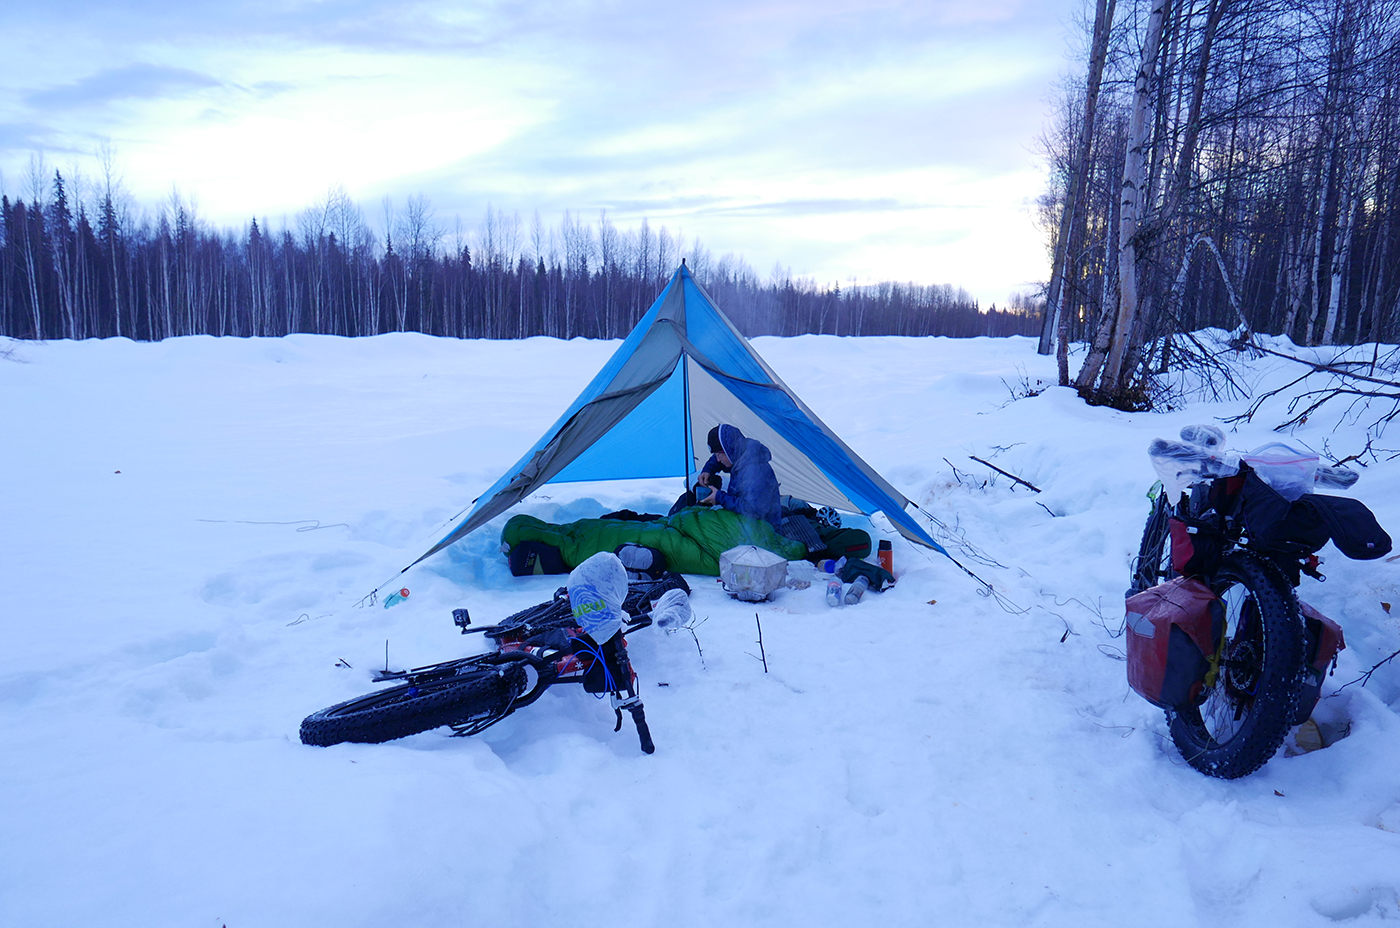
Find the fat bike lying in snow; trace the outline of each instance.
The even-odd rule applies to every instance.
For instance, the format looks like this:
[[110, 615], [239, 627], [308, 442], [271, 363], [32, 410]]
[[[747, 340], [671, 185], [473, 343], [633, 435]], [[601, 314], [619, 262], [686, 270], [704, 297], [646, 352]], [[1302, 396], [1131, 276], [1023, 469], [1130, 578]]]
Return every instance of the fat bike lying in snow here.
[[1317, 553], [1330, 539], [1347, 557], [1372, 560], [1389, 552], [1392, 542], [1368, 509], [1356, 499], [1312, 493], [1314, 486], [1345, 488], [1356, 482], [1357, 474], [1340, 467], [1318, 467], [1316, 457], [1277, 443], [1244, 455], [1223, 451], [1223, 432], [1211, 426], [1187, 426], [1180, 441], [1154, 440], [1148, 452], [1161, 479], [1149, 494], [1153, 502], [1127, 592], [1126, 645], [1129, 683], [1138, 693], [1165, 710], [1173, 742], [1189, 765], [1210, 777], [1235, 778], [1255, 772], [1279, 749], [1291, 727], [1307, 721], [1319, 698], [1324, 676], [1345, 644], [1341, 628], [1295, 595], [1303, 574], [1322, 581]]
[[443, 726], [451, 727], [454, 736], [473, 736], [539, 699], [551, 685], [580, 682], [588, 693], [610, 694], [619, 732], [624, 708], [631, 714], [644, 753], [655, 752], [623, 636], [654, 624], [653, 614], [666, 613], [665, 625], [683, 623], [689, 586], [679, 574], [668, 573], [657, 579], [630, 582], [624, 609], [631, 619], [622, 630], [600, 646], [577, 626], [566, 588], [560, 588], [551, 600], [514, 614], [496, 625], [472, 627], [467, 609], [454, 609], [453, 617], [463, 634], [481, 633], [497, 646], [484, 654], [407, 670], [377, 672], [372, 681], [396, 684], [311, 714], [301, 723], [300, 738], [307, 745], [327, 746], [343, 742], [381, 743]]

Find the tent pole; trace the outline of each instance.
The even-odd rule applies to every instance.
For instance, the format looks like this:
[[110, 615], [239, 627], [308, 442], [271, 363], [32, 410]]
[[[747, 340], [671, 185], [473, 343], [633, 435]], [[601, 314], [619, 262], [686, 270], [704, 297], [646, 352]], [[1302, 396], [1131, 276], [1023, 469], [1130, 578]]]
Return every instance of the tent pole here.
[[683, 452], [685, 456], [683, 471], [683, 481], [685, 489], [689, 490], [689, 479], [694, 461], [694, 456], [691, 449], [691, 438], [692, 434], [688, 379], [688, 357], [683, 349], [680, 355], [683, 378], [683, 402], [684, 406], [682, 419], [683, 435]]

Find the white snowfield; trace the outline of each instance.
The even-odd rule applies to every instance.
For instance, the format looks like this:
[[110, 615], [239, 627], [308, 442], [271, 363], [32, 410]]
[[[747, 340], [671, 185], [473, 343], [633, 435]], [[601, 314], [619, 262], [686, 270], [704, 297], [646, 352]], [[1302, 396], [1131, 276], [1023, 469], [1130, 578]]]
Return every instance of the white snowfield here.
[[[474, 653], [483, 641], [457, 634], [450, 610], [465, 605], [480, 624], [548, 598], [563, 577], [511, 578], [498, 549], [500, 521], [396, 579], [547, 428], [616, 348], [617, 342], [476, 342], [393, 335], [354, 340], [331, 337], [0, 343], [3, 503], [0, 513], [0, 926], [743, 926], [1307, 926], [1400, 920], [1400, 658], [1338, 692], [1400, 645], [1400, 561], [1350, 562], [1328, 546], [1325, 585], [1306, 579], [1300, 594], [1344, 626], [1348, 643], [1318, 713], [1351, 735], [1322, 751], [1275, 758], [1257, 774], [1231, 783], [1198, 775], [1173, 750], [1162, 715], [1126, 687], [1121, 605], [1154, 477], [1145, 452], [1150, 439], [1243, 411], [1241, 399], [1145, 415], [1088, 407], [1066, 388], [1012, 401], [1008, 387], [1055, 376], [1029, 339], [760, 338], [755, 347], [806, 402], [871, 465], [970, 545], [937, 530], [952, 554], [995, 587], [1006, 609], [942, 556], [912, 547], [875, 519], [876, 537], [893, 537], [897, 587], [830, 610], [822, 583], [754, 606], [729, 599], [710, 578], [694, 578], [695, 635], [647, 629], [629, 640], [658, 752], [644, 757], [629, 719], [617, 735], [607, 703], [565, 686], [478, 738], [458, 739], [441, 729], [385, 745], [302, 746], [297, 726], [308, 713], [371, 690], [376, 667], [418, 665]], [[679, 481], [552, 486], [517, 510], [559, 520], [668, 505]], [[1367, 416], [1343, 421], [1338, 407], [1285, 437], [1339, 457], [1361, 450]], [[1352, 491], [1400, 536], [1400, 460], [1372, 464]], [[1283, 397], [1227, 439], [1245, 449], [1276, 439]], [[1256, 390], [1301, 373], [1285, 360], [1243, 362], [1242, 377]], [[412, 590], [394, 609], [354, 607], [375, 586]], [[1038, 495], [968, 459], [981, 456], [1043, 489]], [[757, 612], [770, 673], [758, 661]], [[1374, 445], [1400, 448], [1395, 429]]]

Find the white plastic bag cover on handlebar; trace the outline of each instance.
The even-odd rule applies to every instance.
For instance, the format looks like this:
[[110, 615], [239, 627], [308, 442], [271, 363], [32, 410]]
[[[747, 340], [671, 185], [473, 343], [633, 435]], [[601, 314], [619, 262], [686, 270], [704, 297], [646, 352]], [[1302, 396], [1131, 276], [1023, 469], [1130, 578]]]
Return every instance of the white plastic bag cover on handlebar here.
[[628, 592], [628, 579], [626, 570], [619, 558], [611, 552], [598, 552], [579, 564], [569, 575], [567, 586], [573, 616], [583, 630], [601, 645], [622, 629], [627, 616], [622, 607]]
[[1262, 480], [1291, 502], [1312, 491], [1318, 472], [1318, 457], [1315, 453], [1274, 441], [1245, 454], [1223, 450], [1223, 433], [1213, 426], [1193, 425], [1181, 429], [1182, 441], [1155, 439], [1148, 448], [1149, 456], [1170, 500], [1175, 503], [1191, 486], [1212, 478], [1237, 474], [1241, 462], [1248, 463]]
[[673, 629], [681, 627], [689, 622], [693, 614], [686, 591], [673, 589], [667, 591], [658, 598], [653, 605], [651, 613], [655, 625], [663, 629]]
[[1239, 456], [1232, 452], [1216, 453], [1202, 446], [1179, 441], [1154, 439], [1149, 446], [1148, 455], [1170, 502], [1176, 503], [1191, 486], [1216, 477], [1233, 475], [1239, 471]]

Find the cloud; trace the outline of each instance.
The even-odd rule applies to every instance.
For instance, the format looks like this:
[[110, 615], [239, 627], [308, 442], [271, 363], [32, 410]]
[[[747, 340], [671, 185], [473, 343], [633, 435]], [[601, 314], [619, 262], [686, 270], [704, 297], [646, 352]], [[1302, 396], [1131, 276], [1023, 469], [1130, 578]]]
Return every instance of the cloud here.
[[921, 204], [889, 198], [867, 199], [833, 199], [818, 199], [791, 200], [727, 206], [712, 210], [715, 214], [737, 216], [760, 216], [795, 217], [837, 215], [847, 213], [879, 213], [903, 211], [923, 208]]
[[[112, 138], [138, 199], [157, 200], [172, 183], [199, 194], [209, 221], [220, 222], [252, 212], [291, 215], [336, 182], [363, 203], [424, 193], [446, 214], [473, 223], [486, 209], [593, 216], [605, 208], [616, 223], [677, 223], [718, 252], [740, 250], [758, 267], [777, 261], [828, 278], [871, 275], [946, 280], [973, 273], [974, 248], [996, 256], [984, 279], [1035, 277], [1044, 251], [1022, 205], [1043, 187], [1034, 152], [1052, 79], [1063, 68], [1063, 21], [1076, 0], [716, 0], [700, 11], [635, 0], [189, 0], [173, 7], [158, 0], [55, 0], [46, 4], [0, 4], [0, 166], [16, 177], [33, 148], [71, 150]], [[60, 34], [66, 43], [48, 48], [18, 36]]]
[[33, 123], [0, 123], [0, 151], [11, 149], [26, 151], [38, 151], [45, 148], [46, 131], [44, 127]]
[[60, 109], [95, 106], [125, 99], [157, 99], [181, 96], [195, 91], [221, 86], [221, 82], [207, 75], [191, 70], [140, 63], [97, 72], [72, 84], [30, 92], [25, 101], [40, 109]]

